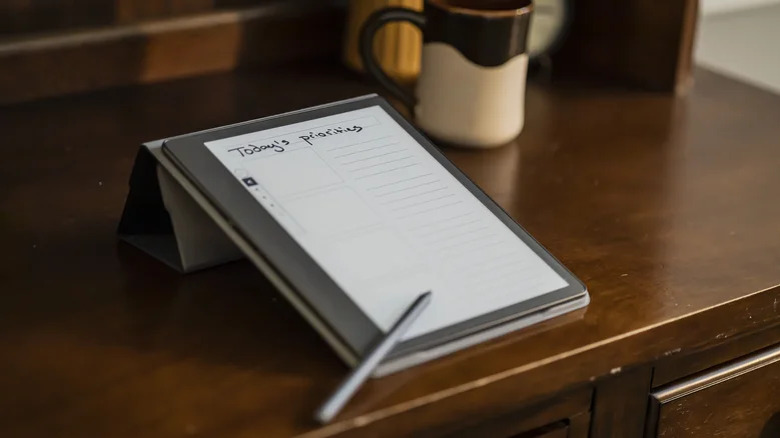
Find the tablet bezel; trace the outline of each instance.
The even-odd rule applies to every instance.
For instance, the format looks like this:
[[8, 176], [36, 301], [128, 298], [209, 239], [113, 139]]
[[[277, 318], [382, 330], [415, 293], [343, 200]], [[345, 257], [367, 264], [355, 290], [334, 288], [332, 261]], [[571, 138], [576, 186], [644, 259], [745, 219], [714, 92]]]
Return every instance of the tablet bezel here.
[[231, 224], [290, 286], [308, 306], [358, 357], [362, 357], [383, 333], [373, 322], [321, 267], [244, 187], [203, 143], [376, 106], [382, 109], [424, 149], [449, 172], [562, 278], [567, 282], [568, 286], [474, 318], [404, 341], [396, 347], [390, 357], [396, 357], [460, 338], [476, 331], [567, 301], [579, 298], [587, 293], [585, 285], [543, 247], [448, 159], [383, 98], [375, 95], [362, 97], [168, 139], [162, 146], [163, 151], [210, 202], [230, 220]]

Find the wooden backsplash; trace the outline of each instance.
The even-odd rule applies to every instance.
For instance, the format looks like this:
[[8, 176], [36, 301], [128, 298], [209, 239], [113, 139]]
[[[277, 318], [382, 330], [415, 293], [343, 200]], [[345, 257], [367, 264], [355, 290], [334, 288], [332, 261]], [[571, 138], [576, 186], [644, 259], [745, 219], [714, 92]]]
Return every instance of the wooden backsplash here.
[[146, 20], [170, 18], [233, 8], [259, 6], [269, 0], [5, 0], [0, 3], [0, 36], [20, 35], [43, 32], [61, 31], [72, 29], [133, 23]]
[[690, 84], [692, 53], [698, 14], [698, 0], [575, 0], [575, 15], [570, 33], [554, 60], [556, 68], [562, 74], [572, 76], [593, 76], [605, 81], [631, 85], [651, 90], [684, 94]]
[[0, 104], [15, 103], [53, 96], [230, 70], [243, 65], [266, 65], [299, 59], [338, 58], [344, 12], [331, 1], [320, 0], [12, 0], [0, 8], [0, 28], [17, 30], [0, 36]]
[[[266, 65], [298, 59], [339, 58], [346, 0], [0, 0], [0, 105], [78, 92], [229, 70], [248, 64]], [[571, 77], [595, 77], [604, 82], [634, 86], [656, 91], [684, 93], [690, 83], [691, 59], [697, 16], [698, 0], [574, 0], [575, 15], [571, 31], [561, 49], [553, 58], [554, 72]]]

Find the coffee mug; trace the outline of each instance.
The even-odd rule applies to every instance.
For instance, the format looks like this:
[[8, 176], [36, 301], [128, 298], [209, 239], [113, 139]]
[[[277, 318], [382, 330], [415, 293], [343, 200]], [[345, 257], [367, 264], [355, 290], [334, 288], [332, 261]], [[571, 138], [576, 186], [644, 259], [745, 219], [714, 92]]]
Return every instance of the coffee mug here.
[[[523, 130], [525, 89], [528, 61], [526, 42], [532, 8], [532, 0], [426, 0], [423, 13], [403, 8], [388, 8], [377, 11], [368, 18], [361, 32], [360, 49], [365, 68], [381, 85], [413, 111], [416, 124], [434, 138], [457, 145], [482, 148], [499, 146], [512, 140]], [[394, 81], [378, 66], [372, 49], [374, 35], [384, 24], [396, 21], [408, 21], [423, 31], [423, 42], [421, 68], [414, 97]]]

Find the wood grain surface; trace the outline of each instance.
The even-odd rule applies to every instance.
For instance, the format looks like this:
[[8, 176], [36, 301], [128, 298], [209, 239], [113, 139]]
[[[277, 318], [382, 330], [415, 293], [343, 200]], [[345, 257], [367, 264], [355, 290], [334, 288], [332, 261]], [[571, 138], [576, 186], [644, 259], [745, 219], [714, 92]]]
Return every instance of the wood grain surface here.
[[[264, 72], [245, 71], [121, 89], [0, 108], [0, 243], [0, 437], [110, 436], [114, 437], [229, 436], [432, 436], [498, 418], [580, 388], [596, 388], [637, 367], [720, 344], [746, 333], [777, 330], [780, 319], [780, 171], [780, 98], [705, 71], [696, 71], [696, 83], [687, 99], [640, 92], [530, 85], [525, 132], [504, 148], [484, 152], [446, 148], [445, 153], [531, 233], [588, 285], [593, 302], [574, 320], [552, 321], [367, 384], [334, 423], [318, 428], [310, 414], [345, 374], [346, 367], [307, 324], [246, 261], [187, 276], [179, 275], [136, 250], [116, 241], [115, 229], [123, 205], [133, 158], [140, 142], [189, 132], [376, 91], [335, 65], [308, 63]], [[580, 416], [576, 423], [580, 431], [589, 424]]]

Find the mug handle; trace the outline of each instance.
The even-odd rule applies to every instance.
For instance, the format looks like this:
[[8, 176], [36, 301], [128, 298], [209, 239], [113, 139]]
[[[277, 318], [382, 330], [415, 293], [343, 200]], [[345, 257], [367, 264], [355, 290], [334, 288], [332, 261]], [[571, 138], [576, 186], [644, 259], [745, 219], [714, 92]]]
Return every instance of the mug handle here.
[[367, 72], [394, 96], [413, 111], [417, 99], [408, 91], [392, 79], [382, 70], [377, 61], [373, 49], [373, 42], [377, 31], [387, 23], [399, 21], [405, 21], [414, 25], [424, 32], [425, 16], [420, 12], [406, 8], [395, 7], [378, 10], [369, 16], [362, 28], [360, 36], [360, 52], [363, 64]]

